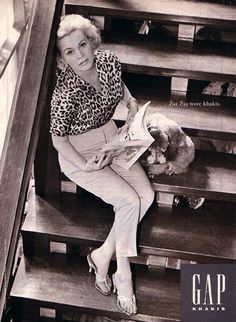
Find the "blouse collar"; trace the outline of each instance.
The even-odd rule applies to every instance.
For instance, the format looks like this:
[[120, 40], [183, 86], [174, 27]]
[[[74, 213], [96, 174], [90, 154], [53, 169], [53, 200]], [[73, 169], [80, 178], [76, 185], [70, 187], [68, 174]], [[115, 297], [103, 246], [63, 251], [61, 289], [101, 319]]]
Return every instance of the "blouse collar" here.
[[[86, 85], [88, 85], [95, 90], [98, 94], [107, 95], [108, 87], [109, 89], [108, 82], [108, 78], [107, 67], [105, 62], [103, 58], [102, 52], [98, 50], [98, 51], [95, 52], [94, 56], [94, 60], [98, 74], [99, 79], [101, 86], [101, 92], [97, 92], [95, 88], [90, 84], [77, 75], [69, 65], [64, 69], [66, 70], [62, 70], [57, 79], [63, 81], [67, 80], [70, 86], [71, 87], [75, 89], [79, 86]], [[75, 80], [72, 83], [71, 80]]]

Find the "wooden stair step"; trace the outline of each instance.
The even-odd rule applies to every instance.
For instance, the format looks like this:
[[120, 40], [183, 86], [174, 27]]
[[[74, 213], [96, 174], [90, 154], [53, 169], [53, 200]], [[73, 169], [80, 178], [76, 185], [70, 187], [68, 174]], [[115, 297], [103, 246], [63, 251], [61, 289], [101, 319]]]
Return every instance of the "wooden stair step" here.
[[236, 183], [235, 179], [236, 175], [236, 155], [203, 151], [196, 151], [195, 161], [190, 165], [189, 169], [186, 173], [178, 175], [172, 175], [170, 176], [163, 174], [156, 176], [152, 179], [154, 190], [161, 192], [184, 195], [196, 195], [211, 199], [220, 200], [231, 201], [235, 202], [236, 198]]
[[121, 62], [123, 71], [128, 72], [132, 72], [144, 74], [157, 75], [171, 77], [178, 77], [190, 79], [231, 82], [236, 82], [236, 69], [235, 58], [232, 53], [227, 55], [226, 56], [223, 50], [222, 55], [210, 50], [210, 48], [208, 53], [206, 50], [199, 50], [195, 52], [187, 52], [183, 50], [176, 51], [175, 45], [160, 44], [153, 41], [147, 41], [143, 36], [131, 38], [128, 35], [127, 40], [123, 34], [120, 38], [113, 35], [111, 39], [105, 41], [101, 46], [103, 50], [108, 49], [116, 54]]
[[[145, 87], [138, 87], [132, 86], [132, 93], [138, 100], [139, 105], [141, 106], [145, 103], [150, 100], [151, 102], [147, 110], [147, 114], [160, 113], [165, 115], [176, 122], [190, 135], [198, 136], [222, 140], [236, 140], [236, 119], [235, 98], [225, 97], [219, 97], [207, 95], [195, 95], [191, 94], [186, 97], [168, 96], [164, 97], [158, 96], [157, 89], [155, 95]], [[113, 118], [116, 120], [126, 120], [128, 110], [126, 106], [119, 104]]]
[[[32, 310], [36, 307], [47, 307], [62, 312], [66, 310], [91, 313], [113, 317], [128, 318], [128, 316], [122, 313], [117, 306], [115, 293], [105, 297], [96, 290], [94, 286], [94, 274], [89, 274], [87, 264], [82, 258], [70, 258], [68, 261], [64, 256], [58, 255], [54, 255], [49, 258], [35, 258], [31, 264], [26, 260], [22, 259], [11, 293], [12, 302], [16, 305], [19, 301], [25, 303], [24, 311]], [[180, 294], [179, 273], [175, 271], [159, 272], [150, 272], [144, 267], [138, 266], [134, 268], [134, 274], [135, 278], [134, 282], [138, 308], [138, 314], [130, 317], [133, 321], [167, 322], [180, 321]]]
[[[235, 204], [227, 203], [228, 204], [212, 201], [208, 201], [202, 208], [195, 210], [185, 207], [175, 207], [172, 214], [164, 208], [153, 205], [143, 220], [139, 227], [138, 240], [139, 250], [140, 254], [171, 257], [202, 262], [211, 262], [232, 261], [236, 261], [236, 252], [234, 247], [236, 240], [236, 236], [235, 225], [236, 221], [235, 212]], [[88, 193], [85, 193], [79, 196], [71, 193], [62, 193], [60, 200], [48, 195], [45, 200], [37, 196], [33, 196], [30, 205], [31, 205], [22, 228], [22, 232], [24, 241], [24, 249], [28, 256], [32, 256], [33, 248], [39, 244], [40, 239], [48, 240], [59, 242], [85, 244], [91, 246], [98, 246], [104, 241], [113, 223], [114, 218], [114, 214], [111, 206], [106, 204], [98, 198]], [[93, 226], [96, 221], [96, 227]]]
[[199, 25], [215, 26], [225, 29], [235, 30], [236, 26], [236, 11], [234, 7], [201, 1], [169, 0], [168, 2], [164, 0], [159, 1], [153, 0], [149, 0], [148, 2], [141, 0], [116, 1], [94, 0], [66, 0], [65, 2], [67, 14], [74, 13], [96, 15], [102, 15], [111, 17], [115, 17], [156, 20], [160, 22], [169, 22]]

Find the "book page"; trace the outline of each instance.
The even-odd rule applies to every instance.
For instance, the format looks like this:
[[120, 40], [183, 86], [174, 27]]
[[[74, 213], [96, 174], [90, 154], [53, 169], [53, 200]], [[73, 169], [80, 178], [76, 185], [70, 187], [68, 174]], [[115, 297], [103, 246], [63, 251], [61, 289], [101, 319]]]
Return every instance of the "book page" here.
[[136, 114], [133, 120], [130, 125], [125, 125], [117, 131], [111, 141], [106, 144], [103, 148], [103, 152], [114, 152], [113, 163], [118, 164], [125, 169], [129, 169], [139, 158], [148, 148], [154, 140], [148, 131], [145, 122], [144, 117], [146, 112], [147, 106], [151, 103], [149, 102], [145, 103]]

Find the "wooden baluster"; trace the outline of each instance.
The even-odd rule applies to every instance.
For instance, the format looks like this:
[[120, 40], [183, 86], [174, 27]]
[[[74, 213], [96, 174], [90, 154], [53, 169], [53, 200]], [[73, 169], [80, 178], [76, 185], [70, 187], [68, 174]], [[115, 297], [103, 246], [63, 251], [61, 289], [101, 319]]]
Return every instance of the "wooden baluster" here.
[[182, 50], [186, 51], [191, 51], [192, 49], [195, 32], [195, 25], [191, 25], [179, 24], [178, 33], [178, 42], [177, 49], [182, 51]]
[[187, 78], [173, 77], [172, 76], [171, 83], [171, 93], [172, 95], [181, 96], [186, 96], [188, 87], [188, 80]]

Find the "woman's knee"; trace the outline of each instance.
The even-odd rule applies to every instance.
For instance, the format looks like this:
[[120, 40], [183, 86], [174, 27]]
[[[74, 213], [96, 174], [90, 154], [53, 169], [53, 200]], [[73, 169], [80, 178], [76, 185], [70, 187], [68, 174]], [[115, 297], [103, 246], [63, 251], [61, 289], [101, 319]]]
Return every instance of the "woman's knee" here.
[[141, 198], [141, 206], [140, 219], [138, 220], [141, 220], [144, 216], [149, 208], [152, 204], [154, 200], [155, 196], [155, 194], [152, 188], [150, 186], [150, 188], [145, 190]]
[[143, 200], [144, 198], [144, 201], [147, 206], [147, 208], [149, 208], [153, 202], [155, 197], [155, 193], [152, 188], [151, 186], [150, 188], [145, 190]]
[[135, 190], [131, 189], [127, 189], [129, 190], [125, 190], [120, 194], [116, 195], [116, 203], [115, 208], [124, 208], [135, 209], [137, 210], [137, 214], [139, 213], [141, 201], [138, 195]]
[[137, 209], [139, 212], [140, 207], [140, 203], [141, 203], [140, 199], [137, 193], [133, 190], [132, 190], [130, 191], [126, 194], [126, 195], [124, 199], [124, 204], [126, 204], [133, 208]]

